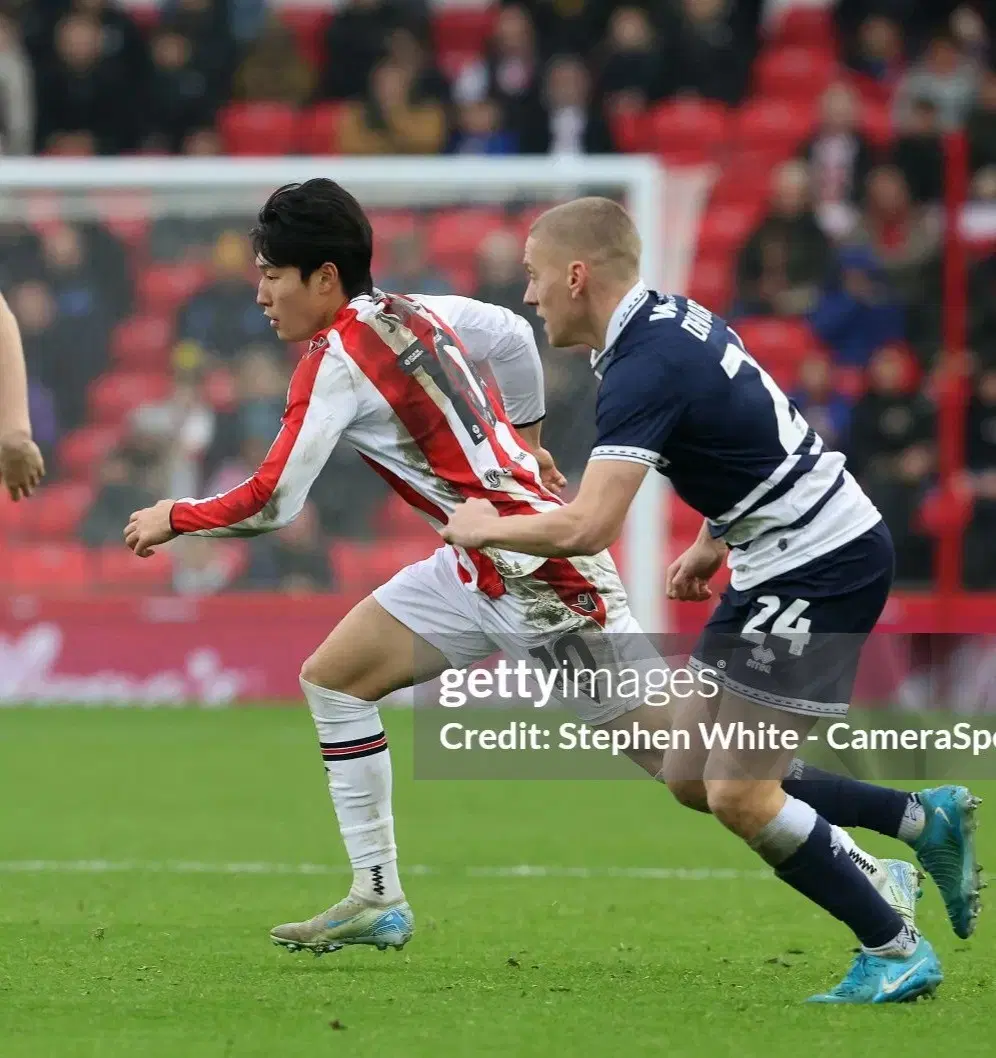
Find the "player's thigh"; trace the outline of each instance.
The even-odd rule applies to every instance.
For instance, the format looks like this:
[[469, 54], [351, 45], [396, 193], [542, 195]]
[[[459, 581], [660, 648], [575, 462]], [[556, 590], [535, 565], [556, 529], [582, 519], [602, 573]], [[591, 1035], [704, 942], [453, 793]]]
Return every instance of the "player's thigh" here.
[[396, 691], [434, 678], [448, 667], [463, 667], [491, 652], [488, 639], [474, 628], [473, 613], [464, 596], [466, 591], [446, 565], [446, 556], [440, 552], [401, 571], [352, 609], [302, 667], [302, 679], [372, 702]]

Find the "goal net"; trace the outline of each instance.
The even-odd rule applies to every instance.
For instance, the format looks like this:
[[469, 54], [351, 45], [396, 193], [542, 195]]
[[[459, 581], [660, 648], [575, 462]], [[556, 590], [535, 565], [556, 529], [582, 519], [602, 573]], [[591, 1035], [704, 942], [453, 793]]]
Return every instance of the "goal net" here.
[[[550, 205], [587, 193], [613, 196], [631, 210], [643, 238], [645, 279], [653, 285], [681, 289], [695, 235], [695, 219], [708, 182], [702, 174], [666, 174], [652, 158], [622, 157], [567, 159], [212, 159], [6, 160], [0, 170], [0, 286], [21, 322], [30, 369], [33, 419], [51, 470], [45, 485], [28, 505], [0, 500], [0, 580], [9, 599], [105, 599], [140, 596], [177, 609], [241, 591], [310, 592], [316, 600], [354, 601], [405, 563], [427, 555], [439, 540], [349, 452], [336, 453], [317, 484], [305, 516], [275, 549], [271, 541], [176, 541], [150, 562], [138, 563], [120, 544], [121, 516], [160, 496], [211, 494], [242, 480], [274, 435], [292, 362], [301, 352], [276, 343], [254, 301], [254, 273], [246, 232], [267, 194], [284, 183], [327, 175], [350, 189], [369, 212], [375, 233], [374, 281], [385, 288], [411, 292], [453, 291], [522, 308], [521, 247], [532, 219]], [[592, 441], [594, 387], [584, 354], [542, 348], [546, 368], [549, 412], [544, 439], [575, 485]], [[635, 612], [648, 629], [662, 630], [661, 578], [665, 552], [666, 496], [651, 474], [629, 522], [618, 556]]]

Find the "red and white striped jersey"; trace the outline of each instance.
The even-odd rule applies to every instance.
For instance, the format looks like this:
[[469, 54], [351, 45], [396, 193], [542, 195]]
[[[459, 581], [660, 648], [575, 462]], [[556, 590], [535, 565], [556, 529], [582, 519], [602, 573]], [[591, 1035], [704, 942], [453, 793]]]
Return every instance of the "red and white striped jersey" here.
[[[283, 527], [300, 513], [312, 485], [340, 438], [350, 444], [396, 491], [438, 529], [458, 504], [466, 498], [485, 498], [503, 513], [526, 513], [550, 509], [561, 502], [541, 484], [536, 460], [520, 442], [512, 422], [536, 421], [543, 414], [542, 373], [530, 326], [509, 310], [464, 298], [374, 293], [354, 298], [338, 312], [329, 330], [317, 335], [293, 373], [281, 429], [264, 462], [253, 476], [227, 493], [207, 499], [177, 501], [171, 515], [173, 530], [184, 534], [230, 536], [254, 535]], [[505, 593], [504, 580], [533, 574], [549, 560], [496, 549], [477, 551], [456, 548], [460, 578], [493, 598]], [[510, 348], [536, 364], [532, 383], [528, 371], [504, 375], [521, 381], [507, 385], [500, 399], [477, 366], [494, 366]], [[596, 586], [564, 570], [582, 593]]]

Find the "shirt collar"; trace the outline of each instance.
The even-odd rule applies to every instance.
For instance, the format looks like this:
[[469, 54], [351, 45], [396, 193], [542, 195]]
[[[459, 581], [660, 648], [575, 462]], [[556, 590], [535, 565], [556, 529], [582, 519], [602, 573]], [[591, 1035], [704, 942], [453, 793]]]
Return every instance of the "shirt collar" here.
[[639, 308], [644, 304], [649, 294], [647, 284], [641, 279], [626, 293], [617, 305], [610, 318], [606, 332], [606, 344], [603, 350], [592, 350], [590, 364], [597, 377], [602, 377], [598, 366], [615, 345], [623, 331]]

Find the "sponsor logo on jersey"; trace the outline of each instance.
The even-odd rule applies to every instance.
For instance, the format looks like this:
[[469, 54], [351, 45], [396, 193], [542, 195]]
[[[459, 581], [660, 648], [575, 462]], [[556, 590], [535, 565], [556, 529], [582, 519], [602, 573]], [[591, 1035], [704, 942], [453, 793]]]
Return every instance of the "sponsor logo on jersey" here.
[[770, 675], [771, 671], [771, 663], [775, 660], [776, 656], [772, 649], [762, 644], [758, 644], [751, 650], [751, 656], [746, 663], [748, 667], [766, 674]]
[[311, 339], [309, 343], [308, 353], [309, 355], [325, 348], [329, 345], [327, 335], [321, 335]]
[[587, 613], [595, 613], [597, 610], [597, 603], [594, 596], [591, 592], [583, 592], [578, 595], [576, 603], [573, 608], [582, 610]]
[[497, 489], [501, 486], [502, 474], [497, 470], [492, 468], [487, 470], [484, 475], [485, 484], [491, 489]]

